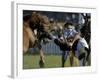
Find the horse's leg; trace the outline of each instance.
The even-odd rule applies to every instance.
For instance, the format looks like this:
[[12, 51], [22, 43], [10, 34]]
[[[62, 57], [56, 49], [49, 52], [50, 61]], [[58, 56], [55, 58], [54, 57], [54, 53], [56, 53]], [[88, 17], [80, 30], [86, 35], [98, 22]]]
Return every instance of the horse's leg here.
[[86, 58], [87, 64], [85, 65], [91, 65], [90, 62], [91, 64], [90, 58], [90, 54], [91, 50], [90, 52], [90, 47], [89, 45], [89, 49], [85, 47], [85, 49], [87, 53]]
[[84, 55], [82, 65], [85, 66], [87, 65], [87, 58], [86, 60], [87, 56], [87, 53], [84, 53]]
[[40, 49], [40, 59], [39, 64], [41, 68], [43, 68], [45, 63], [44, 57], [44, 53], [42, 49]]
[[74, 52], [72, 51], [70, 51], [69, 55], [70, 53], [70, 65], [73, 66], [74, 62]]
[[74, 60], [72, 56], [70, 58], [70, 65], [73, 66], [73, 61], [74, 63], [73, 59]]
[[80, 50], [79, 60], [82, 60], [82, 66], [86, 66], [87, 64], [87, 54], [88, 54], [86, 50], [83, 48]]
[[24, 54], [28, 51], [29, 45], [29, 36], [26, 30], [26, 28], [24, 28], [23, 31], [23, 54]]
[[84, 56], [83, 61], [83, 66], [86, 66], [86, 58]]

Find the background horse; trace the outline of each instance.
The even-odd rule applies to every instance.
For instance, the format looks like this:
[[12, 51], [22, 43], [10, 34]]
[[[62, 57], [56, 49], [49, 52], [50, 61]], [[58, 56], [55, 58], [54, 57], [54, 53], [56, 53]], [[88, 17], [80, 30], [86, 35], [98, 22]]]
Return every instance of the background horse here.
[[85, 48], [85, 49], [88, 53], [87, 58], [86, 58], [89, 65], [91, 64], [90, 57], [91, 59], [90, 55], [91, 56], [90, 52], [91, 54], [91, 19], [90, 15], [87, 14], [83, 15], [85, 14], [80, 14], [83, 16], [84, 22], [83, 26], [80, 31], [82, 35], [85, 39], [87, 42], [89, 46], [89, 49]]

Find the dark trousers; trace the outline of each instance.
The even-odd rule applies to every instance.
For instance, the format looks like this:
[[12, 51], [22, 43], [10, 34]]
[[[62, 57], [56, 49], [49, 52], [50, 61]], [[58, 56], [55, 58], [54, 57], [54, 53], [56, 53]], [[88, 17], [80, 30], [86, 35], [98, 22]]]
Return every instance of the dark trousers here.
[[[63, 51], [62, 56], [62, 66], [63, 68], [66, 60], [65, 58], [66, 52], [67, 51], [68, 51], [72, 50], [75, 55], [75, 51], [77, 50], [77, 44], [79, 40], [76, 40], [73, 45], [71, 50], [71, 47], [70, 49], [70, 45], [69, 47], [66, 43], [62, 43], [59, 39], [55, 39], [54, 41], [56, 45], [57, 45], [61, 48], [59, 49]], [[66, 56], [66, 58], [67, 58], [67, 57]]]

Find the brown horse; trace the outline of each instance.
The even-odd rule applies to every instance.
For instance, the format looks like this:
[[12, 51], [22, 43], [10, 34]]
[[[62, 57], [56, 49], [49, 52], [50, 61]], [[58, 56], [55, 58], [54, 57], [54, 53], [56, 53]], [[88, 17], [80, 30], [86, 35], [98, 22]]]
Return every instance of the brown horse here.
[[40, 44], [41, 40], [46, 37], [48, 37], [50, 36], [45, 33], [48, 33], [49, 27], [50, 25], [48, 17], [38, 13], [34, 12], [32, 14], [27, 16], [23, 17], [23, 53], [26, 53], [28, 51], [29, 47], [34, 48], [35, 46], [36, 45], [37, 45], [40, 51], [40, 67], [43, 67], [44, 65], [44, 56], [43, 51]]

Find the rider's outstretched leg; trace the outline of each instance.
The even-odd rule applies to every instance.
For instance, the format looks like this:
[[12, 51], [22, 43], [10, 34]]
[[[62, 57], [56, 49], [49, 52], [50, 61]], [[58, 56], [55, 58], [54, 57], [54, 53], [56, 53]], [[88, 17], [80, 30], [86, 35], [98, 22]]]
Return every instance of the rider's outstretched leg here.
[[65, 60], [64, 56], [65, 58], [65, 51], [63, 51], [62, 56], [62, 67], [64, 67]]
[[63, 51], [62, 56], [62, 67], [65, 67], [65, 63], [69, 54], [69, 51]]

